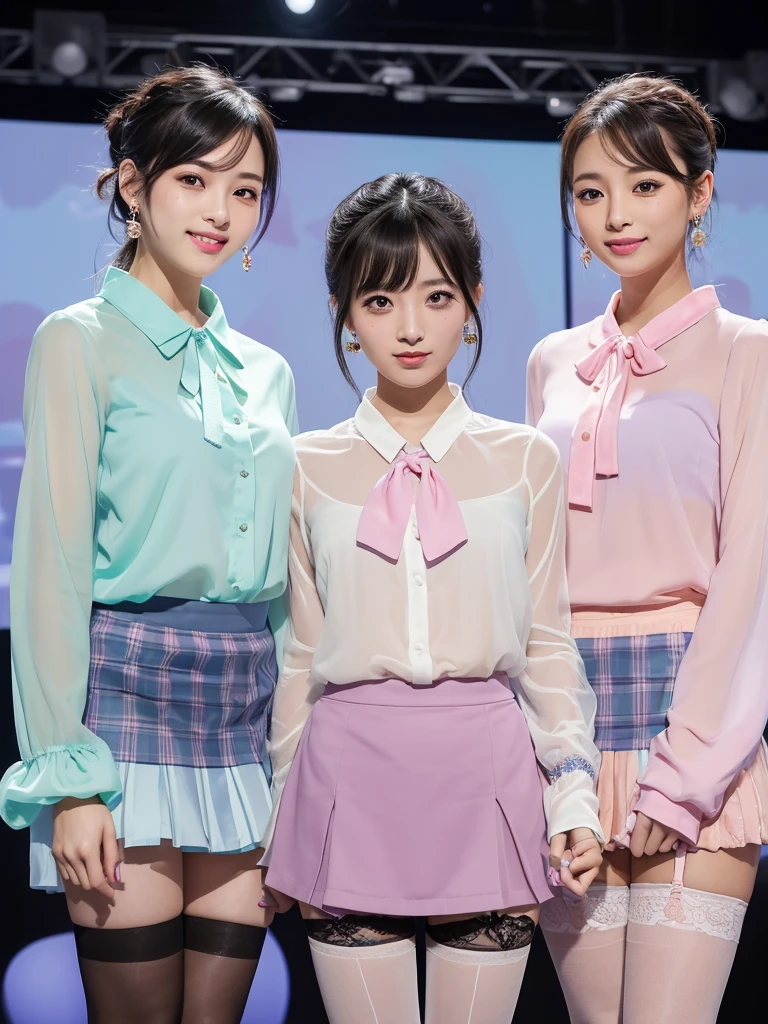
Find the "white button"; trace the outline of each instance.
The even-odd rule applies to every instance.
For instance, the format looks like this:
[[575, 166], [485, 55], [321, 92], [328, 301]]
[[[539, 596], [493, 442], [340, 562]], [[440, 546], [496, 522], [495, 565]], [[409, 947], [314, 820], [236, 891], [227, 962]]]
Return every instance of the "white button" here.
[[240, 586], [236, 584], [233, 585], [233, 590], [238, 591], [240, 590]]
[[240, 476], [243, 478], [247, 478], [249, 475], [248, 471], [242, 470], [241, 469]]
[[424, 582], [424, 580], [422, 576], [418, 575], [414, 577], [414, 582], [416, 586], [422, 586]]
[[414, 645], [414, 650], [417, 652], [422, 652], [423, 650], [423, 645], [419, 643], [418, 643]]
[[240, 417], [239, 416], [235, 416], [233, 421], [236, 425], [240, 425], [242, 421]]
[[243, 523], [244, 524], [241, 524], [239, 528], [241, 532], [245, 532], [249, 529], [248, 528], [247, 524]]

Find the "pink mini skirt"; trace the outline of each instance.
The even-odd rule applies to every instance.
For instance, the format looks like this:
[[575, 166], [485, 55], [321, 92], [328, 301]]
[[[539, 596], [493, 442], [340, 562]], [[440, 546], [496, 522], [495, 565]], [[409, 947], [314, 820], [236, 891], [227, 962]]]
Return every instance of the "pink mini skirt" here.
[[530, 734], [504, 674], [485, 680], [447, 680], [419, 688], [397, 679], [327, 687], [310, 714], [286, 783], [275, 828], [268, 878], [269, 886], [330, 914], [363, 913], [397, 916], [416, 916], [475, 913], [541, 903], [551, 897], [547, 884], [548, 852], [541, 783]]

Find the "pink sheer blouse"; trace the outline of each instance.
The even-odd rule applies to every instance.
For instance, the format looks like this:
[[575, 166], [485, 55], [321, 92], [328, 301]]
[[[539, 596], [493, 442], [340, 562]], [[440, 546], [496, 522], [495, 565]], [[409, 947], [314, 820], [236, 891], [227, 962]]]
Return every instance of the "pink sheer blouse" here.
[[615, 635], [696, 629], [677, 678], [666, 730], [653, 740], [636, 808], [696, 841], [701, 820], [718, 812], [730, 781], [754, 758], [768, 714], [768, 324], [732, 314], [721, 308], [713, 286], [691, 292], [630, 337], [624, 337], [615, 318], [620, 292], [614, 295], [605, 314], [588, 324], [548, 336], [535, 347], [528, 366], [528, 420], [556, 441], [567, 473], [567, 571], [575, 635], [589, 635], [598, 617]]

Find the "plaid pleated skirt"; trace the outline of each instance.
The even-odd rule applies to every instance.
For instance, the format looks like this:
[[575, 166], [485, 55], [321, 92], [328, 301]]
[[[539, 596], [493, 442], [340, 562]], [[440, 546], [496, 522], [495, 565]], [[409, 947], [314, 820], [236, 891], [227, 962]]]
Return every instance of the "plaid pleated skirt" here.
[[[666, 728], [677, 673], [693, 634], [686, 631], [631, 635], [614, 635], [615, 624], [610, 623], [602, 634], [596, 627], [594, 636], [576, 636], [576, 642], [584, 662], [587, 677], [596, 694], [595, 742], [603, 757], [597, 786], [600, 820], [609, 851], [624, 844], [627, 821], [638, 792], [638, 783], [647, 765], [650, 741]], [[698, 848], [710, 850], [740, 847], [750, 843], [768, 843], [768, 762], [764, 742], [750, 767], [739, 774], [727, 792], [723, 807], [717, 816], [702, 823]]]
[[[128, 847], [157, 845], [165, 838], [184, 851], [223, 853], [240, 852], [258, 847], [271, 811], [269, 760], [266, 753], [267, 728], [277, 671], [274, 639], [267, 623], [267, 604], [241, 605], [155, 598], [144, 604], [94, 605], [91, 620], [91, 657], [84, 724], [110, 746], [122, 784], [122, 799], [112, 810], [118, 838]], [[59, 891], [60, 886], [51, 852], [52, 810], [46, 807], [31, 828], [31, 886]]]

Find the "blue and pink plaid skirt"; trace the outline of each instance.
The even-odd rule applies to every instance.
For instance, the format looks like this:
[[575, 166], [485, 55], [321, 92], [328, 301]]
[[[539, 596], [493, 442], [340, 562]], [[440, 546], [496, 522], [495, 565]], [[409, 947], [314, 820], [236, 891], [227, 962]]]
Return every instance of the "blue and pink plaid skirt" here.
[[[122, 784], [122, 800], [112, 811], [118, 837], [128, 846], [153, 846], [168, 838], [183, 851], [229, 853], [257, 848], [266, 827], [271, 809], [266, 735], [277, 671], [274, 639], [267, 623], [267, 604], [241, 605], [155, 598], [142, 605], [94, 605], [91, 620], [91, 659], [84, 724], [110, 746]], [[31, 829], [31, 886], [59, 891], [59, 882], [50, 848], [52, 839], [52, 809], [44, 808]]]
[[[671, 706], [676, 676], [693, 634], [685, 631], [620, 636], [614, 635], [615, 623], [610, 623], [607, 635], [575, 638], [589, 679], [596, 695], [595, 743], [603, 756], [597, 786], [600, 820], [609, 850], [625, 844], [627, 819], [632, 809], [637, 792], [637, 784], [646, 768], [652, 739], [666, 728], [668, 711]], [[750, 767], [739, 774], [727, 791], [722, 809], [713, 819], [703, 821], [698, 843], [698, 848], [712, 851], [768, 842], [768, 761], [763, 743]]]
[[584, 663], [587, 677], [596, 695], [595, 743], [600, 751], [647, 750], [652, 739], [666, 728], [666, 715], [671, 703], [676, 675], [692, 636], [689, 631], [662, 634], [579, 638], [576, 642]]

